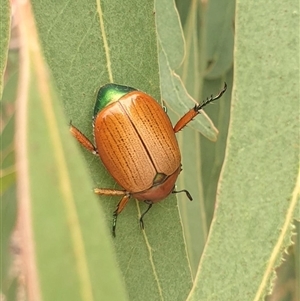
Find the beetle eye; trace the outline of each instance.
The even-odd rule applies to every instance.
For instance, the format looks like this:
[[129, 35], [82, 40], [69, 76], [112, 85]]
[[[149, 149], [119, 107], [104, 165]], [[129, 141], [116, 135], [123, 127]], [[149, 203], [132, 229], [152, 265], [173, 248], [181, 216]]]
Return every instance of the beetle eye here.
[[161, 183], [164, 182], [164, 181], [166, 178], [168, 176], [162, 173], [157, 173], [153, 181], [153, 185], [156, 185]]

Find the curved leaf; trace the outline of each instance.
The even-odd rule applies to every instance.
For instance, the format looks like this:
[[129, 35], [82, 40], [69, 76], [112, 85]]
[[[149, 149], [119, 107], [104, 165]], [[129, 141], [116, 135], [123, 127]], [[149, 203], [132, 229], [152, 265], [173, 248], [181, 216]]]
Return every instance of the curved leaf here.
[[[179, 18], [177, 11], [175, 7], [174, 1], [165, 0], [163, 1], [156, 1], [156, 12], [159, 49], [159, 59], [162, 97], [168, 104], [171, 110], [180, 116], [184, 114], [194, 107], [196, 102], [187, 91], [179, 76], [175, 73], [175, 69], [178, 68], [183, 59], [184, 51], [184, 41]], [[217, 131], [213, 124], [204, 112], [202, 112], [188, 125], [200, 131], [205, 136], [212, 140], [216, 140], [217, 135]], [[167, 28], [159, 24], [165, 24], [168, 19]], [[172, 16], [171, 18], [168, 14]]]
[[[219, 37], [215, 35], [207, 35], [206, 32], [210, 30], [207, 26], [206, 21], [208, 18], [206, 9], [206, 5], [211, 5], [211, 1], [207, 3], [191, 1], [187, 7], [185, 0], [182, 6], [180, 1], [177, 1], [181, 18], [184, 25], [184, 32], [186, 40], [187, 55], [180, 69], [180, 74], [185, 85], [190, 94], [196, 99], [204, 99], [216, 91], [220, 90], [225, 81], [228, 87], [226, 92], [221, 99], [206, 107], [205, 111], [209, 117], [217, 127], [219, 132], [217, 141], [210, 141], [202, 135], [189, 128], [186, 128], [178, 134], [179, 142], [182, 155], [182, 164], [183, 168], [182, 175], [178, 180], [179, 189], [187, 189], [191, 194], [194, 199], [192, 203], [186, 202], [183, 196], [179, 195], [179, 205], [184, 227], [185, 237], [193, 275], [197, 272], [199, 261], [206, 242], [215, 207], [216, 192], [220, 171], [224, 160], [228, 125], [230, 117], [230, 103], [233, 75], [232, 71], [222, 74], [219, 79], [211, 80], [205, 80], [206, 57], [205, 44], [206, 46], [205, 37], [210, 38], [206, 43], [213, 43]], [[188, 13], [186, 10], [188, 6]]]
[[295, 1], [285, 2], [285, 10], [278, 9], [282, 3], [273, 3], [271, 8], [266, 2], [261, 1], [253, 3], [237, 2], [236, 19], [235, 65], [231, 119], [227, 143], [228, 147], [218, 189], [216, 209], [208, 241], [202, 256], [195, 283], [188, 300], [263, 300], [272, 285], [275, 267], [279, 265], [283, 252], [291, 242], [293, 219], [299, 219], [299, 193], [300, 189], [299, 162], [299, 63], [297, 56], [299, 52], [298, 33], [293, 30], [299, 23], [299, 14], [294, 11]]
[[[40, 37], [48, 64], [52, 72], [54, 81], [65, 106], [65, 110], [74, 125], [92, 139], [92, 114], [96, 89], [110, 81], [135, 87], [148, 93], [159, 99], [159, 86], [154, 4], [150, 1], [141, 6], [138, 0], [122, 3], [111, 1], [102, 1], [94, 4], [86, 3], [61, 2], [55, 4], [32, 1]], [[130, 300], [161, 299], [168, 300], [185, 299], [191, 285], [191, 278], [176, 200], [174, 196], [154, 206], [145, 218], [145, 231], [140, 231], [138, 219], [142, 211], [146, 210], [146, 205], [131, 200], [118, 219], [117, 237], [114, 241], [118, 264], [123, 274]], [[117, 186], [100, 163], [99, 159], [83, 150], [95, 186], [102, 188], [113, 188]], [[112, 214], [119, 199], [111, 197], [101, 197], [100, 205], [105, 212], [108, 230], [111, 226]], [[78, 197], [88, 207], [93, 200], [86, 191], [77, 184], [82, 193], [86, 193], [85, 197]], [[75, 171], [81, 174], [83, 166], [71, 166], [72, 175]], [[86, 214], [86, 224], [91, 220]], [[92, 204], [95, 215], [99, 214]], [[73, 143], [69, 152], [71, 157]], [[95, 234], [90, 234], [92, 240]], [[91, 183], [89, 189], [94, 188]]]

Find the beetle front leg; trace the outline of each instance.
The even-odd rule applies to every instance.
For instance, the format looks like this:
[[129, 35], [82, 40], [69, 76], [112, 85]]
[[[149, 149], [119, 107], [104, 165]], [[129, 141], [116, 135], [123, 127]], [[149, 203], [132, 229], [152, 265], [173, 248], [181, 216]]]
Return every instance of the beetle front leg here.
[[214, 97], [213, 96], [212, 94], [210, 98], [208, 98], [200, 104], [197, 105], [197, 104], [182, 117], [181, 118], [176, 124], [174, 127], [174, 132], [176, 133], [186, 126], [190, 121], [199, 114], [201, 109], [203, 109], [206, 105], [215, 100], [219, 99], [225, 92], [227, 88], [227, 84], [225, 83], [224, 82], [224, 87], [219, 93], [219, 94]]
[[69, 129], [72, 135], [76, 138], [79, 143], [89, 151], [96, 155], [98, 155], [98, 152], [96, 148], [90, 140], [78, 129], [70, 123], [70, 127]]

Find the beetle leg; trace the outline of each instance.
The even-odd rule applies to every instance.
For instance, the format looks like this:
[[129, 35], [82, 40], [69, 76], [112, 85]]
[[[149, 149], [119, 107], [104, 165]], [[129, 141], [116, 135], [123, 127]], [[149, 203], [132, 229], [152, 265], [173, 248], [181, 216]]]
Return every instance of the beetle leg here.
[[112, 233], [114, 237], [116, 236], [115, 231], [116, 229], [117, 217], [122, 211], [126, 205], [129, 200], [131, 195], [126, 191], [124, 190], [104, 189], [100, 188], [95, 188], [94, 191], [95, 194], [102, 195], [122, 196], [123, 196], [121, 200], [119, 202], [116, 209], [113, 214], [113, 220]]
[[116, 235], [116, 228], [117, 218], [118, 216], [122, 211], [128, 202], [130, 198], [130, 194], [125, 194], [118, 204], [116, 209], [113, 214], [113, 218], [112, 233], [115, 238]]
[[70, 127], [69, 129], [72, 135], [77, 139], [79, 143], [89, 151], [96, 155], [98, 154], [98, 152], [96, 148], [90, 140], [78, 129], [71, 124], [71, 121], [70, 123]]
[[208, 98], [200, 104], [197, 104], [183, 116], [180, 119], [176, 124], [174, 127], [174, 132], [176, 133], [182, 129], [195, 117], [199, 114], [201, 109], [203, 109], [206, 105], [215, 100], [219, 99], [225, 92], [227, 88], [227, 84], [225, 83], [224, 82], [224, 87], [214, 98], [212, 94], [210, 98]]
[[127, 195], [128, 193], [124, 190], [105, 189], [101, 188], [95, 188], [94, 191], [95, 194], [102, 195], [120, 196]]
[[177, 191], [173, 190], [172, 193], [175, 193], [173, 194], [178, 193], [185, 192], [187, 197], [188, 197], [191, 202], [193, 199], [191, 195], [187, 190], [183, 190]]
[[145, 212], [141, 215], [140, 220], [140, 225], [142, 229], [144, 229], [144, 225], [143, 218], [145, 215], [151, 208], [153, 204], [151, 201], [146, 200], [145, 202], [144, 200], [145, 203], [149, 205]]

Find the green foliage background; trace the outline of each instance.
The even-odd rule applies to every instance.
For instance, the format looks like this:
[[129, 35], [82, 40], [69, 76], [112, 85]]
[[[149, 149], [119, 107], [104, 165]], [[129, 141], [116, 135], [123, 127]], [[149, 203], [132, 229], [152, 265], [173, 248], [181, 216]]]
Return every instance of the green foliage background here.
[[[25, 300], [30, 297], [20, 279], [25, 270], [13, 269], [27, 249], [34, 248], [33, 262], [38, 272], [38, 286], [43, 300], [200, 300], [263, 300], [274, 284], [274, 290], [267, 300], [299, 300], [299, 241], [292, 233], [299, 233], [299, 188], [299, 4], [295, 1], [220, 2], [215, 0], [205, 2], [176, 0], [176, 4], [169, 0], [140, 2], [136, 0], [116, 1], [43, 3], [35, 0], [31, 3], [44, 57], [49, 69], [46, 85], [47, 93], [42, 93], [39, 85], [42, 81], [36, 61], [36, 50], [17, 41], [24, 41], [20, 28], [28, 24], [22, 13], [26, 10], [21, 2], [17, 2], [12, 29], [10, 21], [11, 10], [8, 1], [1, 0], [1, 123], [1, 276], [1, 292], [9, 300]], [[136, 87], [166, 104], [173, 123], [198, 101], [217, 93], [226, 81], [229, 87], [222, 99], [206, 108], [178, 137], [182, 153], [183, 170], [177, 182], [178, 189], [188, 189], [195, 199], [190, 203], [184, 195], [172, 196], [155, 206], [145, 218], [146, 231], [139, 230], [138, 217], [147, 206], [132, 200], [118, 219], [117, 238], [113, 241], [110, 234], [111, 216], [119, 198], [94, 197], [92, 187], [117, 187], [98, 159], [78, 147], [69, 134], [67, 128], [69, 119], [92, 139], [91, 119], [95, 93], [100, 86], [110, 81]], [[20, 219], [29, 218], [29, 227], [14, 232], [18, 206]], [[19, 171], [20, 154], [27, 153], [28, 170]], [[29, 76], [24, 80], [24, 50], [30, 59], [27, 68]], [[29, 229], [33, 234], [33, 239], [20, 243], [19, 239]], [[22, 194], [20, 187], [28, 181], [30, 194]], [[286, 249], [285, 263], [280, 266], [276, 282], [274, 270], [280, 265]], [[28, 85], [26, 96], [19, 93], [25, 80]], [[21, 96], [27, 98], [26, 111], [20, 101]], [[29, 210], [20, 210], [26, 199]], [[21, 146], [19, 136], [27, 141]], [[20, 116], [26, 117], [22, 124]]]

